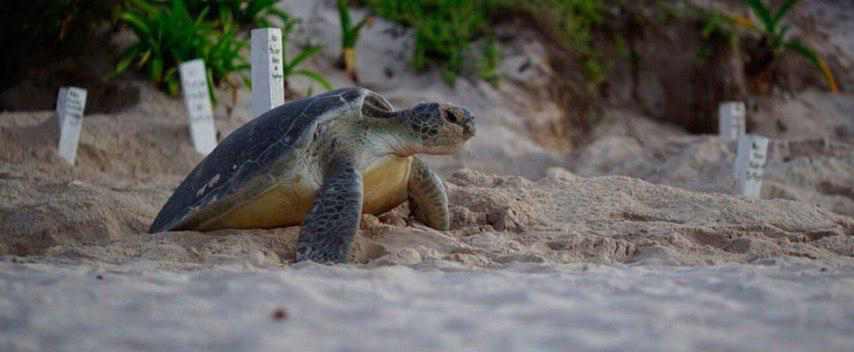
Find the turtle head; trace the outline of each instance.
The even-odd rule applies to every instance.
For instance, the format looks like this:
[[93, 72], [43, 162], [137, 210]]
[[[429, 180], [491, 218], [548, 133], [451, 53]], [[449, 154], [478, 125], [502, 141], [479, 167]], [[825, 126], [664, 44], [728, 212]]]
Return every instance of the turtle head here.
[[420, 153], [431, 154], [450, 154], [455, 152], [469, 139], [475, 135], [475, 124], [471, 113], [466, 109], [448, 104], [432, 103], [421, 103], [410, 109], [398, 112], [398, 117], [404, 128], [405, 140], [408, 142], [404, 148], [408, 154]]

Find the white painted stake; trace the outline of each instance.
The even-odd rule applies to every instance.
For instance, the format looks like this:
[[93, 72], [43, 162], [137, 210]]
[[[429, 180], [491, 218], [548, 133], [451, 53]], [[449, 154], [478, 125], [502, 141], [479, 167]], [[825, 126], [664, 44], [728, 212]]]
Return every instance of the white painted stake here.
[[755, 135], [744, 135], [738, 139], [737, 155], [734, 169], [738, 194], [750, 198], [759, 198], [761, 189], [762, 179], [764, 172], [764, 168], [767, 158], [768, 139], [764, 137]]
[[67, 87], [60, 87], [57, 99], [56, 112], [57, 128], [61, 129], [63, 120], [63, 116], [65, 97], [67, 91]]
[[57, 118], [59, 127], [60, 135], [58, 146], [58, 154], [72, 165], [75, 164], [81, 129], [83, 115], [85, 108], [87, 93], [85, 89], [74, 87], [61, 87], [57, 103]]
[[721, 141], [726, 142], [733, 142], [738, 140], [741, 136], [745, 134], [746, 126], [745, 120], [746, 108], [744, 102], [724, 102], [719, 107], [719, 132]]
[[282, 36], [280, 28], [263, 28], [251, 30], [251, 66], [252, 92], [251, 105], [254, 116], [258, 116], [284, 103], [284, 84], [282, 50]]
[[204, 62], [201, 58], [180, 64], [179, 69], [185, 104], [189, 114], [190, 130], [192, 141], [197, 152], [206, 155], [210, 153], [217, 145], [216, 136], [216, 130], [213, 118], [212, 106], [209, 94], [207, 78]]

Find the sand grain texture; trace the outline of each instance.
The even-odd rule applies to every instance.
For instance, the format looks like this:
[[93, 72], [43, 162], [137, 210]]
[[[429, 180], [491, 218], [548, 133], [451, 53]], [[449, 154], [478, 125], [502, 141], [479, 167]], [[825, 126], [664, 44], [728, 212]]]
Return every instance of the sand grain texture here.
[[[789, 258], [769, 260], [750, 266], [735, 264], [706, 267], [685, 267], [516, 264], [501, 271], [442, 271], [398, 266], [367, 270], [345, 266], [329, 267], [311, 264], [273, 271], [229, 265], [193, 272], [150, 271], [147, 267], [75, 266], [0, 262], [0, 349], [5, 351], [170, 350], [243, 351], [294, 350], [329, 351], [567, 351], [679, 351], [720, 350], [850, 351], [854, 326], [854, 267], [826, 268], [807, 261]], [[277, 311], [287, 311], [286, 319], [275, 319]]]

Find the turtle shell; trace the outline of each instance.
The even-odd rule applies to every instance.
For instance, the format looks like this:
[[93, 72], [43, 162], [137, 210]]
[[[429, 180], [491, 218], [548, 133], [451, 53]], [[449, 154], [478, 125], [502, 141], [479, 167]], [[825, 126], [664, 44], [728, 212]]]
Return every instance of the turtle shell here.
[[297, 150], [297, 146], [305, 140], [304, 136], [311, 136], [319, 123], [345, 116], [353, 116], [347, 112], [361, 111], [363, 105], [390, 112], [392, 107], [384, 98], [369, 90], [361, 88], [345, 88], [298, 100], [279, 106], [252, 120], [234, 131], [219, 143], [217, 147], [199, 163], [177, 188], [160, 211], [149, 229], [150, 233], [181, 229], [184, 222], [195, 213], [214, 205], [218, 201], [240, 192], [253, 179], [267, 174], [274, 162]]

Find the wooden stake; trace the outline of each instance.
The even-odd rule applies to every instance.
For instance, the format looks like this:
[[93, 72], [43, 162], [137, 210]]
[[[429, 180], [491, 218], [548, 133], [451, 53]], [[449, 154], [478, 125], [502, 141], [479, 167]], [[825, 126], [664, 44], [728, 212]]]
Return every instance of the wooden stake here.
[[742, 102], [724, 102], [719, 107], [719, 131], [721, 142], [734, 142], [738, 140], [740, 136], [745, 135], [746, 125], [745, 119], [746, 111], [745, 104]]
[[87, 93], [85, 89], [74, 87], [62, 87], [60, 90], [57, 103], [57, 119], [59, 127], [60, 135], [58, 146], [58, 154], [69, 163], [74, 165], [76, 161], [76, 153], [78, 148], [82, 124], [82, 120], [85, 109]]
[[251, 105], [254, 116], [259, 116], [284, 103], [284, 84], [282, 50], [282, 36], [280, 28], [263, 28], [251, 30], [251, 62], [252, 92]]
[[760, 198], [762, 179], [767, 158], [768, 139], [762, 136], [750, 135], [743, 135], [738, 141], [737, 154], [734, 167], [737, 190], [738, 194], [750, 198]]
[[206, 155], [210, 153], [217, 145], [215, 124], [213, 118], [212, 106], [210, 98], [206, 71], [204, 61], [200, 59], [197, 59], [180, 64], [179, 69], [185, 105], [189, 115], [190, 131], [193, 144], [197, 152]]

